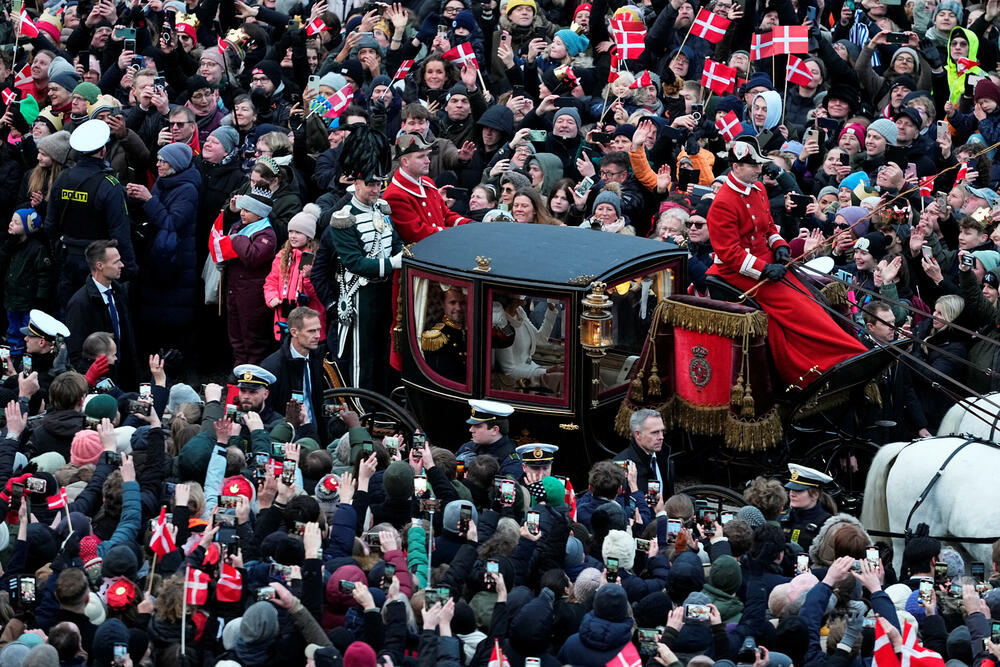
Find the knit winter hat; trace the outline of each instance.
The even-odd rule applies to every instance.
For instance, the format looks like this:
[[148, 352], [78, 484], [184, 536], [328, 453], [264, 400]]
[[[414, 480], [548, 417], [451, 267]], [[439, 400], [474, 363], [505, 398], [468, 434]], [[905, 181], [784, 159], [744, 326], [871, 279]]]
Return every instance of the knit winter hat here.
[[79, 84], [80, 80], [76, 73], [68, 70], [63, 70], [50, 77], [49, 82], [59, 86], [69, 92], [74, 91]]
[[629, 570], [634, 566], [635, 548], [635, 539], [628, 533], [621, 530], [610, 530], [602, 543], [602, 556], [605, 563], [611, 558], [617, 559], [621, 569]]
[[510, 170], [503, 173], [500, 180], [501, 186], [508, 182], [512, 184], [516, 190], [526, 189], [531, 187], [531, 183], [530, 179], [520, 172]]
[[61, 165], [65, 166], [68, 160], [70, 152], [70, 133], [64, 130], [62, 130], [44, 137], [37, 141], [37, 145], [38, 149], [44, 151], [55, 162]]
[[856, 137], [862, 147], [864, 147], [864, 140], [866, 132], [865, 126], [859, 123], [850, 123], [842, 130], [838, 136], [838, 140], [846, 134], [851, 134]]
[[56, 649], [52, 646], [48, 644], [40, 644], [30, 649], [22, 664], [22, 667], [59, 667], [60, 663], [59, 655]]
[[864, 235], [857, 239], [854, 246], [855, 250], [860, 250], [864, 252], [868, 252], [873, 258], [877, 262], [884, 258], [886, 254], [886, 247], [885, 236], [880, 232], [875, 231]]
[[43, 219], [34, 208], [25, 208], [23, 209], [18, 209], [15, 213], [20, 220], [24, 228], [26, 236], [41, 228]]
[[270, 191], [255, 188], [251, 188], [248, 194], [237, 197], [236, 205], [238, 210], [246, 210], [256, 215], [262, 219], [268, 217], [272, 209], [272, 201]]
[[556, 32], [555, 37], [559, 37], [566, 47], [567, 52], [570, 57], [575, 57], [588, 48], [590, 43], [588, 38], [573, 31], [568, 29], [564, 29]]
[[452, 24], [452, 28], [462, 28], [468, 30], [470, 33], [476, 30], [477, 23], [474, 15], [469, 9], [463, 9], [454, 17]]
[[562, 482], [553, 476], [548, 476], [540, 480], [545, 490], [545, 501], [547, 505], [554, 507], [559, 507], [565, 505], [565, 488]]
[[932, 23], [939, 12], [946, 10], [953, 12], [957, 18], [957, 25], [962, 26], [964, 13], [962, 4], [956, 0], [945, 0], [944, 2], [940, 2], [935, 8], [932, 17]]
[[89, 566], [102, 564], [103, 560], [98, 553], [98, 547], [101, 542], [100, 538], [94, 535], [90, 535], [83, 537], [80, 541], [80, 556], [85, 568]]
[[98, 625], [103, 624], [106, 618], [106, 611], [104, 603], [98, 595], [91, 590], [88, 595], [88, 600], [84, 613], [94, 625]]
[[67, 464], [63, 456], [57, 452], [52, 451], [43, 453], [31, 459], [31, 462], [36, 464], [38, 471], [51, 474]]
[[595, 568], [585, 568], [577, 577], [575, 581], [573, 590], [575, 599], [581, 602], [589, 601], [600, 585], [601, 581], [601, 572]]
[[226, 125], [222, 125], [210, 133], [209, 137], [213, 137], [220, 142], [227, 154], [231, 153], [240, 143], [239, 134], [237, 130], [231, 126]]
[[349, 645], [344, 654], [343, 661], [344, 667], [376, 667], [376, 655], [374, 649], [369, 645], [363, 642], [356, 641]]
[[157, 156], [173, 168], [175, 172], [179, 172], [190, 166], [193, 154], [191, 148], [185, 143], [175, 142], [163, 146], [158, 152]]
[[79, 95], [85, 99], [90, 104], [94, 104], [101, 94], [100, 88], [95, 84], [88, 82], [81, 82], [71, 91], [75, 95]]
[[473, 504], [462, 500], [455, 500], [450, 502], [445, 506], [443, 514], [443, 524], [444, 530], [458, 535], [460, 531], [460, 527], [461, 509], [466, 508], [471, 509], [471, 521], [474, 523], [478, 522], [478, 512]]
[[760, 509], [752, 505], [745, 505], [738, 510], [735, 518], [743, 521], [749, 525], [751, 529], [755, 529], [764, 524], [766, 520]]
[[139, 566], [139, 561], [136, 552], [133, 547], [126, 544], [114, 544], [103, 557], [102, 575], [106, 578], [121, 576], [134, 580], [136, 579]]
[[324, 86], [336, 91], [342, 89], [347, 83], [346, 78], [338, 72], [330, 72], [321, 77], [318, 83], [318, 86]]
[[740, 588], [742, 581], [742, 576], [739, 562], [731, 556], [727, 555], [723, 555], [712, 562], [710, 573], [710, 581], [713, 586], [729, 594], [734, 594]]
[[580, 114], [576, 107], [570, 106], [563, 107], [556, 110], [553, 117], [553, 125], [562, 115], [569, 115], [576, 123], [578, 130], [582, 125]]
[[896, 146], [898, 139], [898, 131], [896, 125], [893, 121], [886, 118], [878, 118], [869, 125], [868, 132], [876, 132], [885, 138], [889, 145]]
[[566, 557], [564, 561], [564, 567], [567, 569], [581, 564], [584, 560], [584, 551], [582, 543], [578, 538], [571, 536], [567, 539], [566, 550]]
[[113, 397], [107, 394], [99, 394], [91, 396], [84, 406], [84, 412], [87, 417], [99, 420], [105, 418], [113, 420], [118, 411], [118, 403]]
[[629, 605], [627, 596], [622, 586], [616, 583], [605, 585], [598, 589], [594, 596], [593, 607], [593, 613], [597, 618], [613, 622], [621, 622], [628, 618]]
[[404, 500], [409, 498], [413, 495], [414, 489], [413, 481], [414, 479], [414, 474], [412, 469], [408, 463], [403, 461], [395, 461], [389, 465], [383, 474], [383, 486], [387, 499], [395, 499]]
[[646, 595], [633, 605], [634, 618], [638, 627], [654, 627], [666, 624], [669, 613], [673, 607], [672, 601], [667, 593], [660, 591]]
[[988, 78], [984, 78], [977, 83], [974, 90], [974, 100], [978, 101], [981, 99], [989, 99], [1000, 105], [1000, 88]]
[[223, 55], [219, 52], [217, 48], [207, 48], [202, 51], [199, 60], [204, 61], [206, 60], [214, 63], [225, 69], [226, 66]]
[[537, 6], [534, 0], [509, 0], [505, 9], [507, 16], [516, 8], [520, 6], [528, 6], [537, 14]]
[[309, 203], [304, 206], [303, 210], [292, 217], [288, 224], [288, 232], [297, 231], [303, 234], [310, 240], [314, 239], [316, 235], [316, 225], [321, 211], [319, 206], [313, 203]]
[[74, 435], [71, 445], [71, 463], [78, 466], [89, 464], [96, 464], [98, 459], [103, 451], [103, 447], [100, 436], [97, 432], [89, 429], [83, 429]]
[[938, 558], [948, 564], [948, 577], [955, 579], [965, 575], [965, 564], [961, 555], [954, 549], [950, 547], [943, 547]]
[[260, 601], [250, 606], [243, 615], [240, 630], [240, 637], [245, 643], [252, 644], [271, 640], [277, 637], [279, 629], [278, 616], [275, 607], [268, 602]]
[[615, 210], [617, 215], [621, 217], [621, 199], [619, 195], [608, 190], [604, 190], [598, 194], [594, 201], [592, 209], [592, 215], [596, 210], [597, 206], [603, 203], [610, 204]]
[[262, 74], [267, 77], [275, 88], [279, 87], [282, 82], [281, 66], [276, 62], [271, 60], [261, 60], [252, 71], [253, 74]]

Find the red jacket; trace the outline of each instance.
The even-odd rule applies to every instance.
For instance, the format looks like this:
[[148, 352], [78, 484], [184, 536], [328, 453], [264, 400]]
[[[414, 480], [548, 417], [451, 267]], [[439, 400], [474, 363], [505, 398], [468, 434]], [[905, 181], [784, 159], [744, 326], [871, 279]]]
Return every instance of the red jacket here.
[[401, 239], [407, 244], [417, 242], [436, 232], [445, 228], [467, 223], [472, 221], [449, 210], [433, 181], [426, 177], [420, 178], [422, 188], [397, 170], [382, 197], [391, 206], [391, 218]]
[[715, 254], [715, 265], [710, 272], [726, 276], [740, 275], [759, 281], [764, 266], [773, 261], [772, 251], [781, 245], [789, 245], [781, 236], [772, 218], [768, 199], [763, 187], [759, 182], [746, 186], [739, 182], [730, 173], [716, 195], [708, 216], [709, 235]]

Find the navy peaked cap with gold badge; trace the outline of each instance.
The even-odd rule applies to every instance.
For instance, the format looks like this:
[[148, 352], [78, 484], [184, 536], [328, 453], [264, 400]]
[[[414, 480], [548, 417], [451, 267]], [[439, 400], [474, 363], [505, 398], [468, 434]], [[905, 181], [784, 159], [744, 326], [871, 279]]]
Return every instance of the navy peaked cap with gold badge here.
[[254, 364], [243, 364], [234, 368], [233, 372], [236, 378], [238, 386], [242, 388], [252, 389], [257, 388], [267, 388], [276, 381], [276, 377], [268, 371]]
[[834, 480], [831, 476], [809, 467], [793, 463], [788, 463], [789, 474], [789, 480], [784, 487], [791, 490], [802, 491], [813, 488], [819, 489]]
[[558, 446], [542, 443], [531, 443], [516, 447], [516, 451], [524, 464], [531, 466], [547, 466], [553, 463], [555, 453], [559, 450]]

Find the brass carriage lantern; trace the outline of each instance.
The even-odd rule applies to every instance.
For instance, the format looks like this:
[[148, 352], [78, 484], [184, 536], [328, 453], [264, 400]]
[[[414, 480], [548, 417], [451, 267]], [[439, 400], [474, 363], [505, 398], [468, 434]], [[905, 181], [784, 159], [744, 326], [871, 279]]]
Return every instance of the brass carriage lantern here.
[[612, 317], [610, 312], [611, 302], [605, 293], [606, 283], [595, 281], [590, 284], [591, 291], [582, 299], [583, 308], [580, 318], [581, 345], [589, 356], [596, 359], [602, 358], [613, 343], [613, 336]]

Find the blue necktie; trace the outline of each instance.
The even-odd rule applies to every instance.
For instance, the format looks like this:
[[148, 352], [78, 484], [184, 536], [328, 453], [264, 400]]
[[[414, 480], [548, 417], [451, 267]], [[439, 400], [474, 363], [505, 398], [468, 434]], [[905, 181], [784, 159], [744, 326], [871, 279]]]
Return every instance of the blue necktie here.
[[121, 336], [118, 312], [114, 303], [114, 297], [113, 293], [110, 289], [104, 292], [106, 297], [112, 325], [114, 329], [116, 338], [120, 342], [121, 340]]
[[310, 422], [314, 424], [316, 423], [311, 402], [311, 381], [309, 369], [309, 359], [307, 356], [304, 362], [304, 372], [303, 393], [303, 397], [305, 404], [306, 412]]

